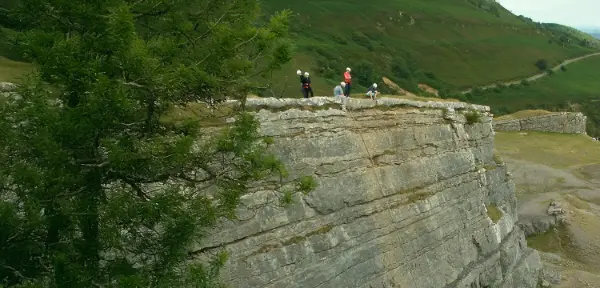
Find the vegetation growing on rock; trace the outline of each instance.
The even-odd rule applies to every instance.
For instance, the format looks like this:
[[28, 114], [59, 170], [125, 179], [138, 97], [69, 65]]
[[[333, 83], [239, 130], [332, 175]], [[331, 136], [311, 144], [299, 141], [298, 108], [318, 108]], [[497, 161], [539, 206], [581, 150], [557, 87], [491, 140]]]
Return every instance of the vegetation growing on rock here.
[[488, 217], [492, 220], [493, 223], [497, 223], [502, 217], [503, 215], [502, 211], [492, 204], [488, 205], [486, 205], [486, 209]]

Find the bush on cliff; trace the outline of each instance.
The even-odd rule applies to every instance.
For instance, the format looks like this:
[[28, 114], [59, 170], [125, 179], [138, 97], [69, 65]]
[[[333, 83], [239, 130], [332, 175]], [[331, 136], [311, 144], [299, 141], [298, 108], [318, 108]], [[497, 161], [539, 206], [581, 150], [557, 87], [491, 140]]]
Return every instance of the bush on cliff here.
[[472, 110], [474, 111], [469, 111], [464, 114], [465, 116], [466, 122], [471, 125], [473, 124], [480, 123], [481, 121], [481, 116], [479, 113], [479, 112]]
[[[207, 0], [77, 1], [23, 0], [9, 15], [25, 25], [20, 33], [11, 35], [28, 59], [39, 67], [38, 73], [26, 81], [20, 90], [22, 99], [2, 107], [0, 113], [0, 286], [13, 287], [218, 287], [217, 275], [227, 255], [218, 255], [209, 263], [190, 263], [192, 243], [207, 235], [221, 217], [233, 218], [240, 198], [253, 182], [286, 173], [281, 163], [267, 152], [267, 145], [257, 131], [259, 124], [250, 114], [235, 110], [236, 123], [218, 133], [203, 130], [201, 121], [191, 119], [180, 124], [160, 120], [173, 106], [197, 101], [220, 102], [226, 96], [242, 100], [253, 83], [248, 80], [253, 75], [278, 68], [292, 57], [286, 40], [289, 12], [278, 13], [266, 21], [260, 21], [257, 1], [216, 2]], [[315, 187], [305, 178], [295, 185], [303, 191]], [[52, 96], [44, 87], [48, 84], [61, 92]], [[59, 99], [58, 103], [46, 101], [50, 97]]]

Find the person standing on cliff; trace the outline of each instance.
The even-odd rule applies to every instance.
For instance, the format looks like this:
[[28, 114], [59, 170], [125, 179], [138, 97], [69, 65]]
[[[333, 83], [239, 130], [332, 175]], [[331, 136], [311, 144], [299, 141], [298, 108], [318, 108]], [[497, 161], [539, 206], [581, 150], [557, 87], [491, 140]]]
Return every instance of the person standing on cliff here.
[[345, 89], [344, 96], [349, 97], [350, 97], [351, 87], [352, 78], [351, 75], [351, 68], [347, 67], [349, 68], [346, 68], [346, 72], [344, 74], [344, 81], [346, 84]]
[[304, 79], [304, 75], [303, 77], [302, 72], [301, 70], [297, 70], [297, 75], [298, 75], [300, 79], [301, 87], [300, 91], [304, 96], [304, 91], [303, 84], [305, 80]]
[[304, 98], [309, 98], [309, 94], [310, 92], [310, 97], [314, 97], [314, 94], [312, 89], [311, 84], [310, 76], [308, 72], [304, 72], [304, 77], [301, 76], [302, 90]]

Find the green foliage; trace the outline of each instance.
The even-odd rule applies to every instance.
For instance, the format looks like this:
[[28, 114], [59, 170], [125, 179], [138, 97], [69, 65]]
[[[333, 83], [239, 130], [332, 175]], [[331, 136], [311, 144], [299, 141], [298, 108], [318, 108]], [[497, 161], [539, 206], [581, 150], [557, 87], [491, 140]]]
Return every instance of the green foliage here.
[[464, 113], [464, 114], [466, 122], [471, 125], [473, 124], [480, 123], [481, 121], [481, 116], [479, 112], [474, 110]]
[[526, 86], [528, 86], [530, 84], [528, 80], [527, 79], [523, 79], [521, 82], [521, 85]]
[[506, 90], [506, 85], [505, 85], [502, 83], [498, 83], [493, 89], [494, 92], [499, 93], [503, 91], [505, 88]]
[[368, 87], [373, 83], [377, 81], [377, 77], [374, 76], [374, 64], [366, 60], [363, 60], [357, 64], [353, 70], [353, 77], [358, 84], [363, 86]]
[[[93, 1], [22, 0], [10, 14], [11, 19], [23, 24], [22, 31], [11, 36], [24, 54], [39, 70], [21, 85], [20, 98], [11, 100], [0, 108], [0, 284], [5, 286], [40, 287], [220, 287], [217, 276], [227, 257], [226, 253], [217, 255], [209, 263], [189, 262], [192, 244], [206, 236], [222, 217], [234, 219], [240, 197], [257, 181], [288, 176], [281, 162], [267, 151], [271, 142], [258, 133], [259, 124], [253, 116], [241, 110], [231, 111], [234, 123], [217, 131], [202, 129], [211, 117], [201, 117], [180, 122], [160, 121], [175, 106], [197, 101], [218, 103], [228, 97], [244, 101], [248, 90], [257, 85], [252, 76], [278, 69], [291, 58], [287, 29], [290, 13], [285, 11], [263, 20], [256, 1], [235, 1], [219, 3], [207, 0]], [[301, 178], [297, 187], [304, 193], [315, 187], [311, 181]]]
[[535, 65], [538, 69], [542, 71], [546, 71], [548, 68], [548, 64], [547, 60], [543, 59], [538, 59], [535, 63]]
[[298, 181], [296, 185], [296, 190], [301, 192], [305, 194], [307, 194], [317, 188], [317, 184], [312, 176], [302, 176]]
[[494, 161], [497, 165], [501, 165], [505, 163], [504, 162], [501, 157], [497, 154], [494, 154], [493, 157]]
[[283, 192], [283, 196], [281, 198], [281, 204], [285, 206], [291, 204], [293, 201], [293, 192], [288, 190]]
[[501, 219], [503, 215], [502, 211], [492, 204], [488, 205], [486, 205], [487, 214], [488, 216], [492, 221], [492, 222], [496, 224]]
[[481, 87], [476, 87], [472, 89], [472, 94], [475, 96], [479, 96], [483, 94], [485, 90]]
[[[578, 45], [579, 41], [572, 40], [564, 46], [557, 44], [549, 45], [547, 40], [554, 39], [555, 26], [546, 26], [524, 21], [492, 1], [452, 1], [442, 0], [420, 1], [415, 0], [397, 1], [376, 0], [367, 2], [334, 0], [330, 1], [308, 0], [299, 5], [284, 0], [264, 0], [264, 8], [271, 11], [287, 8], [292, 9], [297, 16], [292, 24], [298, 52], [291, 63], [274, 76], [275, 81], [284, 82], [295, 77], [296, 69], [313, 70], [313, 88], [318, 95], [330, 95], [334, 84], [341, 81], [345, 67], [352, 67], [353, 75], [360, 72], [356, 66], [363, 60], [373, 63], [372, 75], [388, 77], [405, 89], [410, 91], [414, 83], [424, 83], [439, 90], [443, 88], [461, 90], [506, 80], [520, 79], [535, 74], [538, 70], [535, 66], [527, 64], [541, 57], [552, 64], [593, 51], [591, 47]], [[419, 71], [432, 72], [438, 80], [433, 80]], [[339, 19], [352, 19], [351, 27]], [[398, 64], [396, 58], [403, 58], [407, 65]], [[358, 85], [353, 88], [357, 92], [365, 88]], [[290, 89], [297, 89], [296, 83], [290, 83]], [[409, 70], [412, 77], [406, 77]]]
[[411, 72], [409, 67], [404, 58], [398, 57], [397, 57], [392, 60], [391, 66], [392, 76], [393, 76], [400, 79], [411, 79], [412, 77], [412, 72]]
[[[298, 92], [295, 71], [299, 69], [311, 71], [314, 91], [318, 95], [330, 95], [334, 84], [341, 81], [345, 67], [351, 66], [354, 72], [359, 61], [366, 60], [373, 64], [372, 75], [388, 77], [410, 92], [419, 92], [412, 84], [424, 83], [439, 90], [443, 88], [461, 90], [506, 80], [518, 79], [534, 74], [538, 69], [528, 63], [537, 58], [547, 59], [549, 64], [558, 63], [562, 60], [589, 53], [597, 49], [588, 35], [561, 25], [536, 23], [527, 18], [513, 15], [497, 3], [485, 0], [453, 1], [442, 0], [420, 1], [413, 0], [401, 1], [376, 0], [365, 2], [330, 1], [308, 0], [302, 5], [295, 5], [291, 2], [280, 0], [264, 0], [261, 7], [268, 13], [288, 8], [293, 10], [295, 16], [292, 26], [297, 54], [291, 62], [272, 74], [260, 73], [247, 78], [276, 84], [285, 97], [302, 96]], [[396, 81], [392, 65], [396, 57], [403, 57], [412, 72], [412, 79], [407, 78], [403, 81]], [[251, 92], [271, 96], [269, 89], [257, 88]], [[557, 42], [563, 33], [570, 40], [563, 46]], [[435, 81], [417, 70], [431, 72], [437, 76]], [[339, 19], [352, 19], [352, 29]], [[357, 92], [367, 87], [356, 85], [353, 90]], [[0, 46], [0, 55], [6, 56], [6, 52]], [[556, 39], [551, 46], [547, 43]]]
[[566, 66], [562, 66], [560, 67], [561, 71], [566, 72], [568, 70]]

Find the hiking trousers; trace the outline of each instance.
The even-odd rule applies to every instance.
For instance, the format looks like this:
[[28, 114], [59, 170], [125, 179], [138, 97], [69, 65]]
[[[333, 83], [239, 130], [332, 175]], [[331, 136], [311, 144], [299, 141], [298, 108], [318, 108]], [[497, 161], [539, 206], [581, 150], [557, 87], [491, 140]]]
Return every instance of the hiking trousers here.
[[307, 87], [309, 88], [302, 88], [302, 90], [304, 98], [309, 98], [309, 94], [310, 92], [310, 97], [314, 97], [314, 93], [313, 92], [312, 87]]

